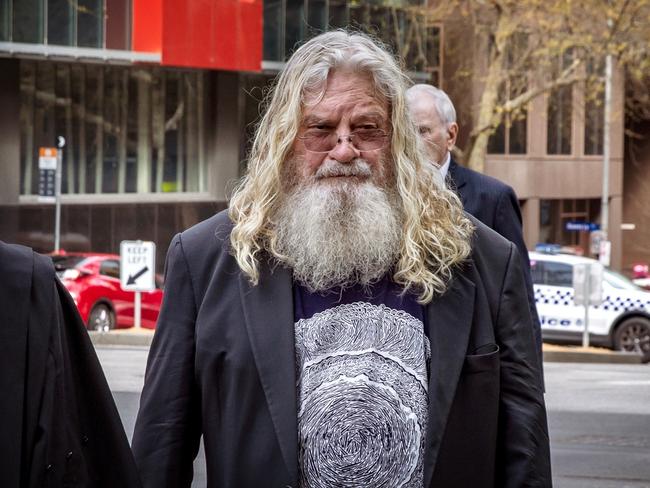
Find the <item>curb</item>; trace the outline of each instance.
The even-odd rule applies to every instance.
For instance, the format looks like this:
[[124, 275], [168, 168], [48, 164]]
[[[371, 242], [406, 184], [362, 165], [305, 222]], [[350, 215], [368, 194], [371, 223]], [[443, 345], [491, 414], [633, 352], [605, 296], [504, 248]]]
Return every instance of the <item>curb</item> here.
[[626, 364], [642, 364], [643, 355], [632, 353], [613, 351], [596, 352], [576, 350], [575, 348], [564, 350], [545, 350], [543, 353], [543, 362], [586, 363]]
[[150, 346], [153, 338], [153, 332], [108, 332], [88, 331], [92, 344], [96, 345], [127, 346]]
[[[543, 351], [543, 362], [578, 363], [624, 364], [643, 364], [641, 354], [604, 350], [596, 352], [589, 350], [581, 350], [575, 347], [568, 347], [559, 349], [555, 345], [554, 348]], [[88, 331], [91, 340], [94, 345], [105, 346], [129, 346], [150, 347], [153, 337], [153, 331], [134, 331], [130, 329], [107, 332]]]

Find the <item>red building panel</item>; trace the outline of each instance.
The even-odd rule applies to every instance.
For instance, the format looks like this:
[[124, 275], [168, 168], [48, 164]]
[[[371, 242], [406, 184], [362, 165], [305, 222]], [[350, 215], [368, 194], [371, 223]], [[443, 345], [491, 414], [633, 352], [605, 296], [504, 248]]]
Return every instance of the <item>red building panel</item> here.
[[262, 0], [162, 0], [163, 5], [162, 28], [162, 65], [241, 71], [260, 71], [262, 58], [263, 10]]
[[137, 0], [132, 3], [133, 7], [132, 32], [132, 44], [131, 49], [135, 51], [145, 52], [162, 53], [162, 46], [163, 0]]

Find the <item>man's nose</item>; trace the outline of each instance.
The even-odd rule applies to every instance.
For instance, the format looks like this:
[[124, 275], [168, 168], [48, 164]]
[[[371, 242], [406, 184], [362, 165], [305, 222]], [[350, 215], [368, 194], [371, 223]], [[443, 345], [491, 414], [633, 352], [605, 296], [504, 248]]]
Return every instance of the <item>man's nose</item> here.
[[352, 161], [360, 156], [360, 152], [353, 144], [350, 135], [343, 135], [338, 137], [338, 142], [334, 148], [328, 153], [329, 157], [341, 163], [347, 163]]

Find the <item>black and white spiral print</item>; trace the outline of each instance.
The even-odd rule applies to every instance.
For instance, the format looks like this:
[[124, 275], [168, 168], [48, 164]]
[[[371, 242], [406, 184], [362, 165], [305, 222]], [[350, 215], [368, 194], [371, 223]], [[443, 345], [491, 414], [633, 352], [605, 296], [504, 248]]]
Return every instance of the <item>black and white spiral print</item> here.
[[427, 385], [427, 365], [430, 354], [430, 347], [421, 322], [406, 312], [363, 302], [338, 306], [295, 323], [299, 409], [298, 420], [300, 455], [301, 486], [306, 488], [359, 487], [422, 487], [422, 466], [428, 406]]

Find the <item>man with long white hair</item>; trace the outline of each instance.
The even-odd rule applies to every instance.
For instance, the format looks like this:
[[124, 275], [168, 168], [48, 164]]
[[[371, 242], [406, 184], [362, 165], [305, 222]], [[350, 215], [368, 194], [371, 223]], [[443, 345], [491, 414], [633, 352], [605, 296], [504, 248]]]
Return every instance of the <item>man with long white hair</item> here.
[[334, 31], [314, 37], [295, 52], [279, 76], [255, 136], [247, 173], [231, 200], [229, 209], [174, 237], [167, 257], [165, 297], [150, 355], [132, 447], [146, 488], [190, 487], [193, 462], [203, 435], [208, 487], [545, 487], [551, 484], [546, 416], [519, 257], [513, 245], [464, 213], [457, 197], [443, 185], [423, 154], [404, 97], [407, 79], [393, 57], [377, 42], [360, 33]]

